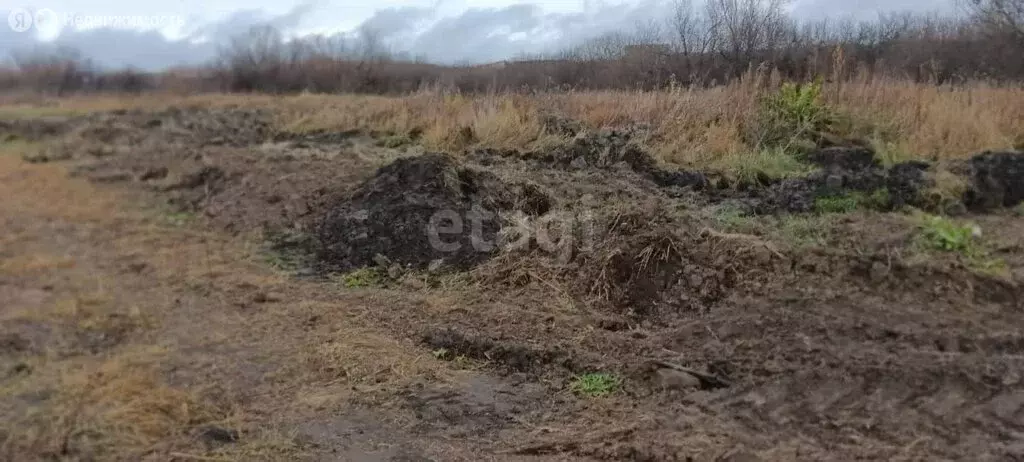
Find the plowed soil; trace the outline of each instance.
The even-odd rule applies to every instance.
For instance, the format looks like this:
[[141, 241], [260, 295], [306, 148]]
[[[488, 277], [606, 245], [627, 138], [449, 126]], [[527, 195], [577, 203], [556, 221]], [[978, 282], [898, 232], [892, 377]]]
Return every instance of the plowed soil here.
[[[963, 219], [978, 224], [985, 255], [922, 249], [920, 216], [904, 207], [926, 203], [926, 165], [884, 168], [854, 151], [825, 151], [810, 159], [821, 168], [804, 179], [748, 185], [726, 185], [712, 172], [680, 171], [659, 165], [621, 133], [577, 134], [573, 145], [548, 152], [474, 152], [424, 155], [417, 147], [384, 148], [366, 134], [276, 134], [262, 112], [194, 109], [156, 113], [134, 112], [0, 124], [0, 139], [18, 139], [0, 159], [0, 299], [0, 458], [7, 460], [643, 460], [657, 461], [884, 460], [1024, 460], [1024, 250], [1024, 220], [1011, 209], [1021, 190], [1017, 153], [985, 154], [964, 165]], [[438, 251], [420, 231], [437, 208], [464, 216], [482, 211], [482, 237], [498, 246], [471, 252], [473, 225], [453, 231], [459, 252]], [[839, 213], [817, 213], [808, 204], [841, 191], [868, 193], [887, 188], [890, 203]], [[572, 385], [579, 377], [598, 372], [619, 378], [619, 386], [605, 396], [591, 396]], [[515, 246], [499, 246], [511, 230], [528, 235]]]

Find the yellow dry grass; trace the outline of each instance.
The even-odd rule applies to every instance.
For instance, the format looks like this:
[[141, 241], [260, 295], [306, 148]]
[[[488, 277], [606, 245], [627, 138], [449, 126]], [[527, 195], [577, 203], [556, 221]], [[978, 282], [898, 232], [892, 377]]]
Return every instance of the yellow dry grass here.
[[[563, 93], [463, 95], [434, 90], [399, 96], [301, 94], [290, 96], [216, 94], [185, 97], [155, 94], [132, 98], [105, 96], [36, 101], [34, 106], [13, 109], [32, 114], [132, 108], [156, 108], [168, 106], [262, 107], [275, 111], [279, 129], [294, 132], [353, 130], [397, 134], [418, 134], [425, 149], [456, 151], [470, 147], [533, 148], [558, 140], [542, 126], [542, 114], [553, 113], [579, 121], [589, 128], [616, 127], [640, 123], [650, 128], [651, 136], [645, 142], [664, 162], [705, 166], [721, 157], [755, 149], [742, 138], [743, 130], [756, 116], [759, 99], [779, 84], [776, 76], [750, 75], [731, 83], [708, 89], [677, 88], [663, 91], [584, 91]], [[1001, 86], [978, 82], [958, 87], [866, 78], [838, 84], [825, 84], [824, 101], [851, 120], [848, 136], [863, 138], [882, 152], [883, 157], [960, 159], [986, 149], [1005, 149], [1024, 144], [1024, 89], [1018, 86]]]
[[108, 359], [87, 358], [50, 362], [58, 363], [59, 367], [40, 361], [34, 365], [33, 374], [4, 388], [2, 393], [24, 395], [45, 391], [44, 377], [55, 394], [47, 398], [44, 405], [5, 422], [3, 430], [10, 437], [2, 444], [5, 453], [23, 456], [26, 460], [45, 455], [72, 457], [95, 457], [102, 460], [139, 460], [161, 441], [184, 436], [192, 425], [221, 418], [221, 412], [200, 401], [189, 392], [167, 386], [153, 367], [162, 353], [156, 347], [114, 356]]
[[[377, 332], [363, 316], [369, 306], [396, 306], [410, 301], [400, 298], [379, 301], [374, 294], [336, 293], [337, 287], [290, 281], [259, 263], [253, 243], [229, 235], [166, 223], [142, 196], [69, 177], [59, 164], [28, 164], [19, 159], [21, 145], [0, 146], [0, 226], [5, 227], [0, 242], [0, 342], [12, 342], [13, 348], [0, 353], [0, 460], [297, 460], [307, 449], [295, 441], [294, 427], [317, 413], [341, 413], [358, 386], [367, 394], [380, 387], [391, 389], [426, 377], [441, 383], [449, 381], [449, 366], [415, 345]], [[208, 424], [242, 431], [243, 441], [223, 447], [206, 447], [196, 433]], [[277, 291], [282, 302], [259, 305], [259, 310], [243, 309], [256, 291]], [[246, 382], [235, 368], [264, 368]], [[311, 331], [295, 320], [320, 319]], [[258, 394], [259, 401], [239, 402], [237, 395]]]
[[[115, 193], [99, 190], [83, 181], [69, 180], [63, 167], [55, 165], [27, 165], [17, 157], [22, 146], [8, 147], [0, 156], [0, 192], [5, 199], [0, 207], [0, 221], [8, 225], [2, 239], [7, 252], [0, 260], [0, 280], [6, 281], [13, 297], [0, 308], [0, 332], [10, 338], [34, 338], [29, 349], [0, 357], [5, 374], [17, 369], [0, 384], [0, 458], [22, 460], [95, 458], [99, 460], [140, 460], [160, 442], [181, 438], [193, 425], [221, 417], [219, 411], [200, 401], [191, 391], [168, 386], [156, 369], [168, 352], [159, 347], [140, 343], [127, 348], [109, 348], [141, 329], [151, 328], [154, 306], [118, 294], [117, 280], [95, 271], [94, 263], [62, 252], [45, 233], [50, 226], [80, 226], [84, 233], [92, 227], [121, 227], [127, 215], [119, 206]], [[91, 354], [92, 348], [104, 348], [104, 354]]]

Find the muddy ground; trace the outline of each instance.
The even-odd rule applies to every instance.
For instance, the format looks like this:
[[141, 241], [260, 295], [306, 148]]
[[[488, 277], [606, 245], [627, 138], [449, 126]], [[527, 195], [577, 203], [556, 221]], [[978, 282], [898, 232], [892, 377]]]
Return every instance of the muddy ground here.
[[[571, 128], [569, 144], [543, 152], [478, 150], [459, 153], [424, 153], [414, 145], [391, 149], [369, 136], [356, 133], [291, 134], [274, 131], [266, 113], [238, 110], [181, 109], [157, 113], [133, 112], [3, 123], [0, 138], [42, 143], [24, 158], [41, 166], [57, 165], [103, 189], [138, 195], [190, 220], [187, 227], [230, 241], [256, 243], [245, 250], [261, 258], [260, 270], [281, 275], [271, 295], [259, 286], [176, 288], [196, 304], [194, 317], [227, 298], [240, 322], [291, 324], [281, 335], [302, 351], [304, 342], [320, 342], [314, 349], [358, 349], [358, 335], [331, 326], [353, 322], [362, 334], [402, 345], [400, 350], [345, 357], [346, 365], [289, 360], [289, 347], [265, 351], [260, 339], [221, 343], [235, 368], [214, 378], [227, 395], [249, 386], [273, 401], [244, 396], [222, 406], [274, 409], [292, 451], [256, 453], [255, 459], [378, 460], [582, 459], [613, 460], [1024, 460], [1023, 221], [1016, 208], [1024, 196], [1024, 154], [988, 152], [946, 167], [963, 187], [951, 198], [937, 193], [936, 166], [915, 162], [882, 167], [865, 148], [826, 148], [806, 157], [814, 172], [800, 178], [737, 183], [721, 172], [686, 171], [659, 164], [631, 140], [630, 130], [587, 132]], [[180, 433], [207, 437], [170, 437], [144, 454], [156, 460], [182, 451], [204, 457], [232, 456], [232, 447], [260, 440], [272, 418], [256, 412], [213, 435], [197, 422]], [[922, 245], [922, 209], [978, 224], [969, 252], [943, 251]], [[605, 397], [572, 391], [575, 378], [597, 372], [620, 378], [619, 386]], [[391, 355], [426, 358], [397, 374], [394, 366], [359, 376], [360, 361], [376, 365]], [[24, 460], [69, 456], [42, 452], [7, 441], [5, 448]], [[27, 345], [32, 334], [15, 322], [1, 327], [12, 345]], [[288, 371], [268, 385], [266, 375], [244, 378], [249, 368]], [[331, 306], [326, 310], [285, 309], [272, 315], [260, 307], [270, 305]], [[198, 375], [179, 358], [178, 379], [188, 387]], [[302, 394], [270, 393], [289, 381], [303, 379]], [[299, 396], [316, 396], [335, 405], [301, 408]], [[28, 346], [0, 350], [13, 365]], [[29, 411], [8, 404], [3, 409], [22, 420]], [[179, 336], [203, 336], [201, 322]], [[32, 280], [3, 281], [26, 290]], [[98, 458], [82, 448], [70, 458]]]

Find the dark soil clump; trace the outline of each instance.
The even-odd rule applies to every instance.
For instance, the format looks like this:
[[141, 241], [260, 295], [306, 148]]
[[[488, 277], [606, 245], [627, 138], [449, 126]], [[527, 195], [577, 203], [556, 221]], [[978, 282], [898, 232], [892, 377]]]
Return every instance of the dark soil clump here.
[[815, 151], [808, 155], [807, 160], [811, 163], [822, 167], [828, 170], [836, 171], [849, 170], [856, 171], [870, 169], [880, 166], [874, 156], [874, 152], [869, 149], [861, 147], [848, 148], [846, 147], [830, 147]]
[[1024, 152], [1006, 151], [1008, 152], [985, 152], [972, 157], [969, 162], [971, 181], [971, 187], [966, 194], [965, 202], [968, 207], [974, 210], [983, 210], [1004, 207], [1012, 207], [1024, 201]]
[[657, 160], [633, 141], [635, 131], [627, 130], [604, 130], [589, 132], [576, 128], [570, 129], [558, 124], [569, 123], [558, 119], [552, 119], [551, 124], [555, 124], [551, 130], [575, 136], [571, 142], [563, 146], [540, 152], [522, 152], [514, 150], [481, 149], [471, 152], [470, 156], [476, 161], [486, 165], [511, 161], [522, 161], [530, 163], [536, 169], [549, 169], [554, 168], [571, 171], [606, 170], [613, 171], [630, 170], [651, 181], [661, 187], [674, 187], [704, 190], [710, 182], [703, 173], [694, 171], [667, 169], [660, 166]]
[[393, 262], [408, 267], [422, 269], [439, 260], [447, 267], [466, 268], [488, 259], [497, 249], [497, 239], [501, 224], [499, 213], [517, 211], [532, 215], [540, 215], [552, 208], [552, 200], [537, 187], [529, 184], [505, 182], [492, 173], [463, 167], [447, 154], [429, 154], [417, 157], [400, 159], [380, 169], [375, 176], [359, 186], [351, 196], [330, 207], [315, 230], [322, 247], [319, 257], [325, 270], [348, 270], [373, 264], [379, 254]]
[[[922, 193], [934, 184], [927, 174], [933, 168], [928, 162], [912, 161], [896, 164], [886, 170], [875, 161], [871, 149], [859, 148], [827, 148], [808, 155], [807, 161], [822, 168], [804, 177], [783, 180], [770, 185], [762, 191], [755, 190], [755, 195], [762, 197], [757, 210], [762, 213], [773, 213], [783, 211], [802, 213], [812, 211], [815, 198], [854, 192], [885, 191], [888, 202], [883, 208], [891, 210], [904, 206], [911, 206], [931, 209], [939, 206]], [[976, 155], [953, 172], [966, 180], [968, 187], [962, 199], [964, 205], [975, 212], [1005, 207], [1013, 207], [1024, 201], [1024, 152], [1007, 151], [1003, 152], [986, 152]]]
[[604, 130], [598, 132], [577, 136], [570, 145], [556, 149], [547, 155], [547, 159], [558, 166], [578, 169], [590, 167], [608, 168], [620, 163], [628, 165], [630, 169], [647, 177], [660, 186], [667, 187], [672, 186], [702, 189], [709, 183], [705, 176], [699, 172], [679, 171], [662, 169], [651, 155], [632, 142], [633, 135], [631, 131]]
[[756, 208], [759, 213], [775, 213], [780, 212], [802, 213], [813, 212], [817, 197], [841, 196], [853, 192], [870, 194], [874, 192], [884, 192], [883, 197], [887, 198], [886, 203], [870, 204], [874, 208], [887, 210], [907, 205], [912, 206], [925, 206], [921, 191], [929, 185], [925, 172], [930, 168], [928, 163], [916, 161], [897, 164], [888, 169], [881, 167], [870, 149], [861, 147], [832, 147], [813, 152], [807, 156], [808, 162], [821, 168], [803, 177], [780, 180], [760, 190], [754, 188], [753, 193], [761, 199]]
[[909, 161], [894, 165], [889, 169], [886, 181], [886, 186], [891, 207], [895, 208], [918, 205], [922, 203], [921, 193], [929, 184], [926, 173], [930, 167], [928, 163], [920, 161]]

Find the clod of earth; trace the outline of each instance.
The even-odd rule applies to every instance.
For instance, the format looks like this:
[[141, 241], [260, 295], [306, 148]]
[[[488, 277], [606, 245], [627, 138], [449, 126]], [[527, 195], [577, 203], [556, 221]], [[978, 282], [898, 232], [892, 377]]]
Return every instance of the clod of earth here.
[[[927, 174], [934, 166], [922, 161], [912, 161], [896, 164], [887, 169], [878, 164], [871, 150], [863, 147], [846, 148], [832, 147], [809, 154], [807, 159], [820, 169], [804, 177], [782, 180], [763, 190], [754, 189], [754, 195], [760, 198], [757, 210], [762, 213], [781, 211], [804, 213], [812, 210], [816, 198], [852, 192], [867, 192], [885, 190], [888, 201], [887, 208], [910, 206], [933, 209], [944, 205], [930, 202], [924, 194], [925, 189], [936, 185]], [[956, 176], [967, 184], [963, 196], [949, 198], [974, 210], [985, 210], [1015, 206], [1024, 200], [1024, 153], [1013, 151], [1001, 152], [983, 152], [971, 158]]]
[[1005, 152], [985, 152], [972, 157], [969, 161], [971, 180], [971, 187], [966, 194], [965, 201], [969, 208], [976, 210], [982, 210], [1003, 207], [1013, 207], [1024, 201], [1024, 152], [1018, 151], [1009, 151]]
[[513, 183], [504, 181], [492, 173], [465, 167], [446, 154], [429, 154], [417, 157], [400, 159], [380, 169], [375, 176], [359, 186], [351, 196], [329, 207], [315, 229], [322, 248], [318, 255], [324, 269], [347, 270], [373, 265], [375, 256], [379, 254], [398, 264], [423, 270], [439, 259], [451, 268], [467, 268], [487, 259], [498, 250], [497, 242], [502, 213], [519, 211], [532, 216], [541, 215], [552, 208], [553, 200], [537, 187], [528, 183]]

